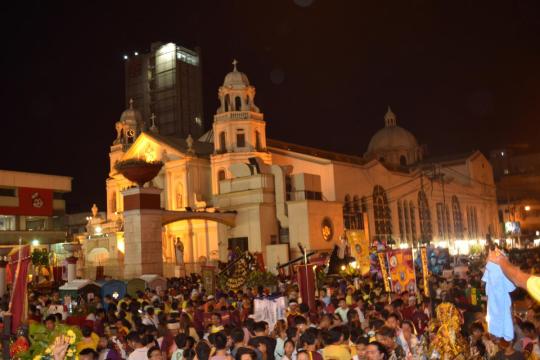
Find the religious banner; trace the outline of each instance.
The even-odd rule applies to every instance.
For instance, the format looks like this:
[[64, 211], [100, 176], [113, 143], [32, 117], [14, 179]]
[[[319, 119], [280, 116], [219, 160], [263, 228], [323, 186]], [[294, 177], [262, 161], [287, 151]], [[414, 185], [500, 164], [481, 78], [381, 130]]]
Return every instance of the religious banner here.
[[395, 293], [400, 294], [405, 291], [416, 292], [416, 282], [414, 265], [412, 253], [412, 249], [399, 249], [395, 250], [388, 250], [387, 254], [389, 270], [389, 276], [391, 279], [391, 285], [392, 289]]
[[388, 276], [386, 261], [385, 254], [384, 252], [380, 252], [378, 253], [377, 254], [378, 258], [382, 276], [384, 284], [385, 290], [386, 292], [390, 292], [390, 286]]
[[12, 314], [12, 326], [11, 330], [14, 334], [22, 322], [26, 320], [27, 316], [27, 278], [29, 266], [31, 262], [30, 245], [20, 246], [9, 256], [9, 264], [12, 271], [12, 291], [9, 306], [9, 310]]
[[246, 253], [236, 260], [230, 272], [228, 272], [220, 276], [226, 276], [225, 284], [226, 290], [231, 290], [236, 291], [242, 288], [246, 282], [250, 265], [251, 260], [251, 256]]
[[362, 275], [367, 275], [370, 270], [370, 253], [369, 240], [366, 236], [364, 230], [348, 230], [346, 234], [347, 234], [347, 238], [351, 248], [352, 254], [356, 259], [359, 268]]
[[266, 321], [269, 326], [269, 330], [272, 331], [274, 326], [278, 320], [286, 319], [286, 308], [285, 297], [281, 296], [280, 297], [274, 298], [265, 297], [261, 298], [256, 298], [253, 300], [254, 312], [254, 320], [258, 322], [259, 321]]
[[213, 266], [201, 266], [201, 274], [202, 282], [203, 286], [206, 291], [207, 294], [215, 294], [216, 288], [216, 284], [215, 267]]
[[307, 304], [310, 309], [315, 309], [315, 296], [316, 288], [314, 266], [313, 264], [308, 264], [306, 265], [295, 265], [295, 269], [297, 276], [297, 283], [300, 290], [300, 295], [303, 303]]
[[424, 293], [425, 297], [429, 297], [430, 296], [428, 279], [429, 275], [428, 264], [427, 251], [426, 247], [422, 247], [421, 250], [421, 261], [422, 267], [423, 281]]

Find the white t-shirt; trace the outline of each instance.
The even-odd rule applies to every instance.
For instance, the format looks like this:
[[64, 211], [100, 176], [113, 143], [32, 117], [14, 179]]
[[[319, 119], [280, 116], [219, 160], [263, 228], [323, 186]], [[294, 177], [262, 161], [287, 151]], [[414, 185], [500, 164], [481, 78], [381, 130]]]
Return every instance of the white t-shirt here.
[[147, 355], [148, 350], [146, 347], [142, 347], [137, 349], [136, 349], [128, 356], [128, 360], [148, 360], [148, 356]]

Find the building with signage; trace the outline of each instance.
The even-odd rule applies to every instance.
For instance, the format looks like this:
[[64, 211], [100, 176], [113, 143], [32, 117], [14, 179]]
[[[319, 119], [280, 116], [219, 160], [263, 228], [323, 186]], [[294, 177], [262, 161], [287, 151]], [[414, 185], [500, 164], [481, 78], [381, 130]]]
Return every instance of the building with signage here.
[[4, 170], [0, 170], [0, 245], [16, 245], [21, 237], [23, 243], [44, 244], [51, 244], [67, 241], [67, 234], [65, 230], [65, 201], [62, 196], [71, 191], [72, 177]]
[[540, 153], [533, 151], [526, 145], [520, 145], [495, 150], [490, 153], [490, 161], [494, 169], [499, 207], [499, 219], [509, 244], [524, 246], [539, 243], [540, 235]]
[[[347, 230], [356, 230], [372, 243], [383, 242], [402, 247], [411, 247], [429, 243], [450, 248], [455, 253], [467, 253], [471, 245], [481, 245], [488, 233], [497, 236], [497, 207], [492, 168], [481, 152], [427, 159], [414, 135], [398, 125], [397, 116], [389, 108], [381, 124], [385, 126], [373, 136], [365, 151], [360, 147], [357, 155], [347, 155], [266, 138], [265, 116], [256, 104], [255, 89], [245, 74], [238, 71], [236, 63], [218, 91], [219, 103], [211, 130], [197, 138], [190, 134], [183, 138], [163, 134], [158, 126], [148, 131], [140, 131], [140, 114], [134, 105], [123, 113], [116, 127], [121, 130], [110, 149], [110, 170], [107, 182], [107, 217], [94, 216], [89, 220], [87, 232], [80, 236], [86, 254], [104, 254], [100, 260], [107, 275], [122, 276], [123, 269], [144, 263], [153, 259], [152, 269], [167, 276], [174, 275], [179, 264], [186, 267], [211, 259], [227, 260], [230, 250], [237, 248], [261, 253], [269, 270], [299, 254], [299, 245], [311, 250], [328, 251], [340, 244]], [[159, 160], [165, 165], [147, 188], [138, 190], [114, 168], [117, 163], [129, 159]], [[150, 209], [137, 208], [133, 199], [143, 193], [148, 197], [157, 196], [157, 205]], [[85, 270], [92, 272], [96, 263], [85, 259]], [[133, 132], [132, 139], [121, 134]]]

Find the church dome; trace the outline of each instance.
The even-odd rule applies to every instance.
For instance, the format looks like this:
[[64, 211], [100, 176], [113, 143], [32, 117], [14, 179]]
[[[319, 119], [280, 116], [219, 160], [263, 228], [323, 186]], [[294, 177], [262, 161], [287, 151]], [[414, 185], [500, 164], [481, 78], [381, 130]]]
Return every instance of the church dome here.
[[421, 158], [421, 150], [415, 136], [407, 130], [397, 125], [396, 116], [389, 107], [385, 117], [385, 127], [376, 132], [374, 136], [370, 140], [366, 154], [367, 158], [377, 158], [392, 163], [398, 163], [402, 165], [414, 163]]
[[142, 114], [138, 110], [133, 107], [133, 99], [130, 99], [130, 103], [129, 108], [123, 111], [120, 118], [120, 122], [127, 124], [137, 125], [142, 124]]
[[239, 71], [238, 71], [236, 66], [237, 62], [238, 61], [234, 60], [233, 63], [234, 66], [233, 71], [228, 73], [225, 77], [224, 81], [223, 86], [228, 87], [247, 87], [250, 85], [247, 76], [243, 73]]
[[378, 131], [371, 139], [368, 146], [368, 153], [372, 153], [396, 149], [414, 149], [418, 147], [418, 143], [414, 135], [407, 130], [397, 125], [390, 127], [386, 127]]

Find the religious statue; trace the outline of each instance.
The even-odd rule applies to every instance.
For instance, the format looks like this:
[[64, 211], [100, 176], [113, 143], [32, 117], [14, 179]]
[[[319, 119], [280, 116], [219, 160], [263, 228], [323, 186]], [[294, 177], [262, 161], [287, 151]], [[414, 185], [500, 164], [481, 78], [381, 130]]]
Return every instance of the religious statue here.
[[94, 218], [96, 218], [98, 213], [98, 208], [96, 204], [94, 203], [91, 209], [93, 219]]
[[184, 246], [181, 240], [180, 241], [180, 237], [177, 237], [175, 241], [175, 250], [176, 264], [179, 265], [183, 265], [184, 263]]

